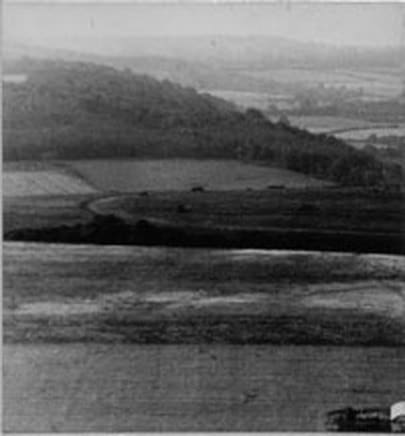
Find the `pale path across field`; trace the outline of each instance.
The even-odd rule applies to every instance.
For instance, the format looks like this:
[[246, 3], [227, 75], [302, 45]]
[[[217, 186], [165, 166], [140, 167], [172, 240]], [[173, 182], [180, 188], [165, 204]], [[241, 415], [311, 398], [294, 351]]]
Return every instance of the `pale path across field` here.
[[324, 418], [328, 411], [345, 406], [371, 406], [386, 407], [402, 398], [405, 391], [405, 348], [329, 347], [293, 346], [173, 345], [105, 345], [98, 344], [38, 345], [5, 345], [4, 350], [4, 404], [3, 427], [6, 432], [94, 432], [161, 431], [309, 431], [324, 430]]

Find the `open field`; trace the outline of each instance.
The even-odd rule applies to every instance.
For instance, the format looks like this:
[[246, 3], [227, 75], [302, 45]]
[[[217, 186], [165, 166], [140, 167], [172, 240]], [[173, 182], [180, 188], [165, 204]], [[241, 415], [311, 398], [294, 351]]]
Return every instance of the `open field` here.
[[[125, 195], [102, 198], [91, 203], [91, 209], [98, 214], [115, 214], [130, 217], [134, 220], [152, 218], [178, 224], [188, 224], [212, 227], [224, 227], [231, 226], [251, 228], [294, 228], [365, 231], [372, 232], [391, 232], [401, 234], [405, 221], [403, 213], [405, 205], [403, 194], [376, 194], [364, 192], [336, 189], [316, 190], [318, 189], [307, 190], [269, 189], [264, 191], [194, 192], [155, 192], [148, 196], [134, 195]], [[191, 209], [184, 213], [178, 211], [178, 205], [188, 205]]]
[[370, 135], [383, 136], [405, 136], [405, 125], [395, 127], [373, 127], [361, 129], [350, 129], [341, 132], [335, 133], [335, 136], [344, 140], [363, 140], [367, 139]]
[[340, 344], [385, 345], [404, 344], [405, 332], [404, 316], [405, 260], [399, 256], [365, 255], [267, 250], [208, 250], [107, 246], [13, 243], [5, 242], [3, 258], [3, 330], [5, 342], [71, 342], [84, 341], [154, 343], [212, 343]]
[[128, 195], [123, 194], [107, 195], [28, 197], [5, 198], [3, 206], [4, 212], [4, 238], [10, 240], [131, 245], [154, 245], [249, 248], [279, 248], [401, 254], [404, 248], [404, 195], [397, 193], [375, 193], [362, 190], [333, 189], [280, 189], [232, 191], [214, 191], [198, 192], [182, 191], [153, 192]]
[[5, 344], [3, 350], [3, 429], [8, 432], [229, 431], [323, 431], [327, 412], [346, 406], [386, 407], [401, 398], [405, 387], [402, 369], [405, 363], [405, 263], [403, 257], [391, 256], [257, 250], [210, 250], [15, 243], [5, 242], [3, 254], [3, 331]]
[[61, 195], [66, 195], [89, 194], [96, 193], [96, 189], [82, 179], [61, 169], [41, 169], [29, 170], [25, 169], [21, 170], [7, 170], [7, 166], [2, 175], [3, 196], [17, 197], [26, 196]]
[[201, 185], [207, 189], [216, 190], [235, 190], [248, 188], [257, 189], [264, 189], [270, 185], [284, 185], [290, 187], [319, 187], [331, 185], [330, 183], [314, 179], [299, 173], [282, 169], [244, 163], [234, 160], [204, 160], [182, 159], [156, 160], [99, 160], [75, 161], [66, 163], [79, 173], [94, 186], [103, 191], [134, 192], [148, 190], [154, 191], [189, 190], [194, 186]]
[[3, 349], [3, 430], [9, 432], [122, 432], [145, 431], [324, 431], [325, 414], [329, 411], [350, 405], [386, 407], [401, 398], [405, 389], [403, 370], [405, 363], [405, 349], [346, 347], [198, 345], [176, 345], [172, 346], [120, 344], [72, 344], [66, 345], [45, 344], [41, 345], [5, 345]]
[[363, 89], [363, 93], [367, 96], [379, 97], [382, 99], [395, 97], [399, 95], [401, 91], [401, 72], [397, 70], [385, 71], [354, 71], [346, 69], [340, 70], [324, 70], [305, 68], [283, 68], [258, 71], [246, 71], [245, 74], [251, 77], [266, 79], [289, 84], [296, 83], [311, 86], [315, 86], [320, 83], [327, 87], [345, 87], [349, 89]]
[[[380, 127], [373, 123], [365, 120], [332, 116], [289, 116], [288, 119], [292, 125], [308, 130], [313, 133], [324, 133], [333, 132], [339, 130], [356, 129], [374, 127]], [[381, 122], [383, 128], [385, 124]]]
[[3, 228], [4, 232], [16, 229], [29, 227], [32, 228], [42, 228], [50, 226], [55, 226], [70, 225], [87, 222], [92, 217], [92, 213], [89, 212], [81, 205], [97, 197], [96, 195], [46, 195], [44, 196], [31, 196], [11, 197], [5, 196], [3, 199]]

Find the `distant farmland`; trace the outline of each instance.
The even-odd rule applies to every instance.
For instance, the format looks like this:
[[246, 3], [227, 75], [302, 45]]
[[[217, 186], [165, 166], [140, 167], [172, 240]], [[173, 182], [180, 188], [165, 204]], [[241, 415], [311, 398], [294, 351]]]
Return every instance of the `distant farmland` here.
[[319, 187], [331, 185], [330, 183], [315, 179], [302, 174], [287, 170], [257, 165], [242, 163], [235, 160], [209, 160], [171, 159], [169, 160], [93, 160], [72, 162], [68, 164], [92, 185], [103, 191], [133, 192], [147, 190], [155, 191], [188, 190], [196, 186], [202, 186], [209, 190], [227, 191], [245, 189], [264, 189], [270, 186], [283, 186], [291, 188]]
[[221, 90], [203, 90], [200, 92], [206, 92], [217, 97], [230, 101], [244, 109], [253, 107], [262, 110], [267, 110], [269, 106], [275, 104], [280, 109], [285, 110], [294, 108], [294, 95], [285, 93], [276, 93], [253, 92], [243, 91]]
[[396, 127], [373, 127], [369, 128], [348, 130], [337, 133], [334, 135], [337, 137], [344, 140], [363, 140], [367, 139], [370, 135], [383, 136], [405, 136], [405, 125], [401, 125]]
[[[300, 128], [308, 130], [313, 133], [326, 133], [340, 130], [359, 129], [375, 127], [380, 127], [373, 123], [365, 120], [333, 116], [289, 116], [288, 118], [291, 124]], [[381, 127], [385, 127], [383, 123]], [[277, 121], [275, 118], [273, 121]]]
[[335, 70], [316, 70], [308, 68], [282, 68], [280, 69], [271, 69], [259, 71], [248, 71], [244, 72], [247, 76], [274, 80], [281, 83], [299, 83], [313, 86], [315, 84], [322, 83], [326, 86], [335, 88], [344, 87], [351, 89], [362, 89], [365, 95], [371, 97], [377, 97], [382, 99], [396, 97], [400, 93], [401, 87], [401, 76], [395, 69], [382, 72], [377, 70], [373, 71], [355, 71], [347, 69]]

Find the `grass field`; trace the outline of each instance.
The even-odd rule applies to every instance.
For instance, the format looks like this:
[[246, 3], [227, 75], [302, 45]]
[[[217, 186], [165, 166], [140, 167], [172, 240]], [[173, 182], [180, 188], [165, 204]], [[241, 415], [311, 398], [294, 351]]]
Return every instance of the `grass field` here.
[[4, 232], [21, 228], [42, 228], [50, 226], [72, 225], [78, 223], [83, 223], [91, 219], [92, 215], [82, 207], [82, 203], [98, 197], [95, 195], [46, 195], [44, 196], [22, 196], [13, 197], [5, 196], [3, 199], [3, 228]]
[[148, 190], [153, 191], [190, 190], [193, 186], [201, 185], [210, 190], [234, 190], [250, 188], [255, 189], [264, 189], [270, 185], [283, 185], [287, 187], [316, 187], [329, 186], [330, 183], [314, 179], [299, 173], [281, 169], [242, 163], [235, 160], [209, 160], [172, 159], [168, 160], [94, 160], [73, 162], [67, 163], [84, 177], [90, 184], [103, 191], [134, 192]]
[[[399, 238], [404, 228], [404, 200], [401, 194], [380, 195], [364, 192], [338, 190], [296, 190], [271, 189], [263, 191], [169, 192], [151, 192], [148, 196], [138, 195], [120, 195], [106, 196], [102, 194], [92, 195], [24, 197], [3, 198], [3, 227], [5, 233], [18, 229], [55, 227], [87, 222], [92, 218], [94, 213], [105, 215], [114, 214], [131, 221], [142, 219], [155, 219], [179, 225], [196, 225], [216, 228], [220, 227], [263, 228], [297, 228], [373, 232], [382, 232], [397, 233]], [[179, 205], [185, 205], [190, 208], [185, 214], [178, 211]]]
[[[218, 226], [232, 226], [264, 228], [304, 228], [338, 230], [355, 230], [373, 232], [392, 232], [401, 234], [404, 224], [404, 197], [399, 194], [388, 195], [384, 194], [377, 195], [370, 193], [339, 190], [296, 190], [270, 189], [263, 191], [240, 191], [195, 193], [189, 192], [156, 192], [148, 196], [130, 195], [118, 196], [95, 201], [92, 205], [93, 211], [103, 214], [118, 213], [134, 219], [151, 218], [164, 220], [178, 224], [195, 224], [213, 227]], [[186, 213], [178, 213], [178, 205], [187, 205], [192, 209]]]
[[402, 369], [405, 363], [405, 262], [403, 257], [395, 256], [256, 250], [200, 250], [160, 248], [12, 243], [5, 242], [3, 250], [3, 430], [9, 432], [242, 431], [325, 431], [326, 413], [341, 407], [386, 407], [401, 398], [405, 387]]
[[[307, 189], [270, 189], [261, 191], [153, 192], [128, 195], [122, 194], [107, 195], [26, 197], [5, 198], [3, 205], [3, 226], [5, 239], [14, 240], [81, 243], [183, 246], [229, 248], [280, 248], [334, 251], [402, 254], [404, 237], [404, 195], [340, 189]], [[110, 215], [118, 216], [121, 220], [111, 221]], [[148, 228], [140, 227], [145, 221], [150, 224]]]
[[332, 183], [312, 178], [303, 174], [283, 169], [245, 163], [235, 160], [210, 160], [174, 159], [110, 160], [101, 159], [95, 160], [40, 162], [33, 161], [19, 162], [7, 162], [3, 169], [3, 197], [55, 196], [96, 194], [98, 192], [136, 192], [148, 190], [155, 191], [187, 191], [196, 186], [202, 186], [207, 189], [223, 191], [246, 189], [265, 189], [270, 186], [282, 186], [290, 188], [308, 188], [331, 186]]
[[82, 432], [204, 431], [324, 431], [325, 414], [329, 411], [350, 405], [357, 406], [386, 407], [401, 398], [405, 389], [403, 370], [405, 363], [405, 349], [350, 347], [302, 347], [211, 345], [175, 345], [171, 346], [120, 344], [45, 344], [41, 345], [4, 345], [3, 350], [3, 430], [7, 432]]
[[405, 262], [403, 257], [389, 256], [255, 250], [202, 250], [161, 248], [12, 243], [5, 242], [3, 258], [3, 330], [5, 342], [71, 342], [84, 341], [154, 343], [210, 343], [347, 344], [380, 345], [404, 344], [404, 302]]
[[96, 189], [82, 179], [62, 169], [52, 168], [41, 169], [41, 167], [33, 169], [7, 169], [7, 165], [3, 171], [2, 178], [3, 196], [8, 197], [34, 196], [55, 195], [66, 195], [89, 194], [95, 193]]

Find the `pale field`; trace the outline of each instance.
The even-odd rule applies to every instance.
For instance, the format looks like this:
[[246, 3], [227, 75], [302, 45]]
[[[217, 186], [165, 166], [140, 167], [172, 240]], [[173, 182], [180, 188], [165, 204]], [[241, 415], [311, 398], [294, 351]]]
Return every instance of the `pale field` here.
[[369, 128], [354, 130], [350, 130], [343, 132], [336, 133], [335, 136], [342, 139], [347, 140], [366, 140], [370, 135], [374, 134], [378, 137], [385, 136], [405, 136], [405, 125], [402, 125], [398, 127], [385, 127]]
[[[290, 116], [289, 119], [290, 123], [295, 126], [306, 129], [313, 133], [327, 133], [339, 130], [375, 127], [376, 123], [369, 122], [364, 120], [349, 118], [329, 116]], [[382, 127], [384, 127], [384, 123], [382, 123]]]
[[127, 160], [104, 160], [72, 161], [67, 163], [93, 186], [102, 191], [132, 192], [143, 191], [152, 191], [189, 190], [196, 186], [202, 186], [208, 190], [236, 190], [249, 188], [256, 189], [264, 189], [271, 185], [282, 185], [286, 187], [323, 187], [331, 184], [302, 174], [287, 170], [258, 165], [246, 164], [236, 160], [204, 160], [182, 159], [158, 160]]
[[3, 196], [8, 197], [36, 196], [51, 195], [89, 194], [95, 193], [96, 189], [80, 178], [67, 173], [62, 170], [9, 170], [3, 171], [2, 178], [2, 188]]

